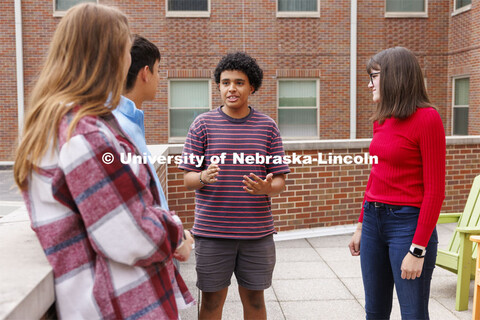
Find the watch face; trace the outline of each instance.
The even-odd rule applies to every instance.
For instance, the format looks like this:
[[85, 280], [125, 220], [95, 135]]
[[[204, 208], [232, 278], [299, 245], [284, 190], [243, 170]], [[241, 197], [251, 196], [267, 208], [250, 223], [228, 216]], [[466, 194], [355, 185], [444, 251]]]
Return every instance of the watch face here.
[[417, 255], [421, 255], [423, 254], [423, 250], [419, 248], [414, 248], [413, 251], [413, 253]]

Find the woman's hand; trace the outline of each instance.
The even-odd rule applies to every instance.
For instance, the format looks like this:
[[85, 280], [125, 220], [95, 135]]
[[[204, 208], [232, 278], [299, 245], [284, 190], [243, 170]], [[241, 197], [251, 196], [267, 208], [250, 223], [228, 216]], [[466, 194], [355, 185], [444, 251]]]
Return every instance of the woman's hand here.
[[358, 223], [357, 228], [354, 233], [350, 242], [348, 246], [350, 250], [352, 256], [359, 256], [360, 254], [360, 244], [362, 228], [362, 223]]
[[189, 258], [192, 247], [194, 240], [191, 234], [188, 230], [184, 230], [185, 238], [181, 245], [175, 251], [173, 255], [175, 259], [182, 262], [187, 261]]
[[401, 277], [402, 279], [413, 280], [416, 278], [420, 277], [422, 272], [424, 262], [424, 258], [418, 258], [409, 253], [407, 253], [402, 262], [401, 269]]

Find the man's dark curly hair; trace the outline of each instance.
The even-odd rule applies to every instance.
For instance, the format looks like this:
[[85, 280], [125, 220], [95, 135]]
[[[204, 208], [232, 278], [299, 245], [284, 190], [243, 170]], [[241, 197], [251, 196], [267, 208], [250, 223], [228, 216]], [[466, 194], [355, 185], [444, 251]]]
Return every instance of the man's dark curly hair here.
[[220, 76], [223, 71], [241, 71], [246, 74], [250, 83], [254, 89], [253, 93], [257, 91], [261, 87], [263, 76], [263, 72], [257, 63], [255, 59], [251, 57], [247, 54], [243, 52], [236, 52], [228, 54], [221, 59], [216, 68], [214, 74], [215, 81], [218, 85], [220, 82]]

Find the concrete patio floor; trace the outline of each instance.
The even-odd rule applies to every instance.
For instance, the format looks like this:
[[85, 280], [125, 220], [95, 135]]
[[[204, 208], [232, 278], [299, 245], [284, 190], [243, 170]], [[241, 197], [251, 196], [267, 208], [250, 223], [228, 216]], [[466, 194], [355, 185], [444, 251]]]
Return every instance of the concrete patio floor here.
[[[316, 237], [296, 240], [276, 241], [277, 255], [277, 261], [274, 273], [272, 287], [265, 291], [268, 319], [285, 319], [289, 320], [324, 319], [365, 319], [363, 283], [362, 283], [359, 257], [352, 257], [347, 247], [350, 240], [351, 234], [343, 235]], [[429, 307], [431, 320], [472, 319], [472, 310], [473, 282], [471, 282], [469, 310], [460, 312], [455, 310], [456, 275], [436, 266], [433, 276]], [[242, 309], [236, 281], [233, 277], [223, 312], [223, 319], [243, 319]], [[194, 251], [189, 261], [181, 264], [181, 273], [193, 295], [197, 299], [198, 291], [195, 285], [196, 280]], [[440, 248], [446, 247], [455, 225], [450, 224], [437, 226]], [[197, 319], [197, 306], [181, 311], [182, 320], [190, 320]], [[395, 295], [391, 319], [401, 319], [399, 305]]]
[[[364, 296], [359, 257], [352, 257], [347, 247], [351, 234], [330, 236], [314, 237], [294, 240], [276, 241], [277, 258], [272, 287], [265, 291], [268, 319], [304, 320], [309, 319], [365, 319]], [[455, 310], [456, 275], [438, 267], [436, 267], [433, 276], [429, 308], [431, 320], [472, 319], [473, 281], [471, 281], [469, 310], [460, 312]], [[0, 170], [0, 218], [23, 206], [22, 196], [13, 187], [12, 170]], [[233, 277], [222, 317], [229, 320], [244, 319], [236, 281]], [[181, 264], [181, 273], [197, 301], [197, 295], [194, 251], [190, 260]], [[456, 224], [446, 224], [437, 226], [439, 237], [439, 248], [445, 248], [448, 244]], [[182, 320], [197, 320], [197, 306], [181, 311]], [[398, 302], [395, 297], [393, 306], [391, 319], [401, 319]]]

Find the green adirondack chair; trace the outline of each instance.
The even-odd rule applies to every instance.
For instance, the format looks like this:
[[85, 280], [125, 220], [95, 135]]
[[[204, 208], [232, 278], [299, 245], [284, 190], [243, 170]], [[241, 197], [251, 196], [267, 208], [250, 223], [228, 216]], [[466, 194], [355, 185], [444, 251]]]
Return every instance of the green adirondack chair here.
[[468, 305], [470, 280], [475, 278], [475, 268], [477, 253], [477, 243], [472, 246], [472, 242], [469, 239], [470, 235], [480, 235], [480, 175], [475, 178], [468, 197], [463, 213], [447, 213], [441, 214], [438, 223], [448, 223], [457, 222], [457, 227], [451, 239], [447, 250], [438, 250], [436, 265], [452, 272], [457, 273], [456, 302], [456, 310], [460, 311], [468, 309]]

